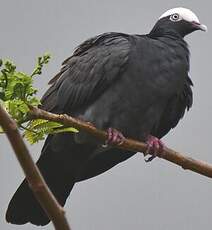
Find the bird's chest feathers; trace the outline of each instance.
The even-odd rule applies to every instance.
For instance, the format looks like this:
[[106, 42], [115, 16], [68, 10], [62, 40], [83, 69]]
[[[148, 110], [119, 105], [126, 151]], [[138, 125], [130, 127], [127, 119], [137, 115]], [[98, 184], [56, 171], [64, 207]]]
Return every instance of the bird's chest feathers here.
[[148, 89], [153, 93], [162, 95], [167, 97], [170, 94], [175, 93], [180, 90], [183, 86], [187, 75], [189, 70], [189, 56], [187, 51], [187, 47], [180, 44], [174, 43], [167, 44], [163, 42], [157, 41], [150, 45], [145, 49], [141, 48], [139, 55], [139, 62], [135, 63], [137, 65], [132, 67], [135, 71], [134, 74], [137, 84]]

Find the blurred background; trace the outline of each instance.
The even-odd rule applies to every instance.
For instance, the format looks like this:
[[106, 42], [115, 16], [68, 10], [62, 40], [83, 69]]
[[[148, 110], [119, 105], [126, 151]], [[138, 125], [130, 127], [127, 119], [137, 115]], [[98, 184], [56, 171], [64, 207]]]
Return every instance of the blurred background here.
[[[148, 33], [161, 14], [170, 8], [181, 6], [189, 8], [196, 13], [202, 23], [208, 25], [209, 33], [196, 32], [187, 37], [191, 52], [191, 69], [190, 74], [194, 84], [194, 103], [193, 107], [176, 128], [167, 135], [163, 140], [170, 147], [195, 158], [204, 160], [212, 163], [211, 139], [212, 93], [211, 65], [212, 17], [211, 11], [212, 5], [210, 1], [201, 1], [189, 0], [185, 1], [163, 0], [158, 1], [126, 0], [92, 0], [86, 1], [62, 0], [58, 1], [46, 0], [20, 0], [16, 1], [8, 0], [0, 0], [0, 58], [9, 58], [17, 64], [19, 70], [31, 72], [34, 66], [37, 57], [47, 51], [51, 53], [53, 57], [43, 73], [35, 82], [41, 96], [47, 88], [47, 82], [59, 71], [61, 63], [64, 59], [71, 55], [75, 47], [86, 39], [100, 33], [112, 31], [141, 34]], [[150, 164], [145, 163], [142, 154], [137, 154], [125, 162], [118, 165], [109, 171], [99, 176], [76, 185], [67, 201], [65, 208], [73, 230], [106, 230], [110, 229], [123, 230], [133, 229], [158, 230], [189, 230], [210, 229], [212, 224], [212, 180], [182, 169], [162, 159], [156, 159]], [[49, 230], [54, 228], [52, 224], [42, 227], [36, 227], [32, 225], [17, 226], [6, 223], [4, 217], [8, 202], [23, 178], [23, 173], [5, 137], [0, 135], [0, 230], [31, 230], [40, 229]], [[35, 160], [39, 157], [42, 143], [29, 147]]]

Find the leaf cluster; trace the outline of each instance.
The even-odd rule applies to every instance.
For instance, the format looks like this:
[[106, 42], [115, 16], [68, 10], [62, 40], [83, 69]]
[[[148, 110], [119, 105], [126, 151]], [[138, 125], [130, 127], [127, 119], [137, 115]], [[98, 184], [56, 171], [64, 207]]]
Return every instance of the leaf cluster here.
[[36, 66], [31, 75], [16, 70], [16, 66], [9, 60], [1, 61], [0, 80], [0, 99], [1, 103], [12, 117], [18, 123], [22, 123], [26, 118], [29, 108], [27, 105], [38, 106], [40, 103], [39, 99], [36, 97], [37, 89], [33, 87], [33, 77], [42, 73], [43, 66], [49, 62], [50, 56], [48, 53], [43, 56], [38, 58]]
[[24, 133], [25, 138], [29, 141], [28, 142], [32, 144], [44, 139], [45, 135], [50, 134], [54, 134], [64, 132], [78, 132], [78, 130], [72, 127], [65, 127], [64, 125], [57, 122], [50, 121], [42, 119], [38, 119], [36, 120], [30, 121], [27, 126]]
[[[30, 109], [28, 105], [37, 107], [40, 103], [40, 100], [36, 97], [37, 89], [33, 85], [34, 77], [37, 75], [41, 75], [43, 67], [49, 62], [50, 58], [50, 54], [44, 54], [42, 57], [38, 57], [36, 65], [34, 69], [30, 75], [26, 73], [17, 71], [15, 65], [10, 60], [2, 61], [0, 58], [0, 103], [17, 123], [19, 127], [25, 130], [24, 135], [28, 141], [32, 144], [44, 139], [45, 135], [58, 133], [61, 132], [77, 132], [77, 130], [69, 127], [65, 127], [61, 124], [56, 122], [52, 122], [45, 120], [40, 120], [42, 119], [28, 121], [29, 119], [28, 113]], [[0, 132], [2, 132], [1, 128]]]

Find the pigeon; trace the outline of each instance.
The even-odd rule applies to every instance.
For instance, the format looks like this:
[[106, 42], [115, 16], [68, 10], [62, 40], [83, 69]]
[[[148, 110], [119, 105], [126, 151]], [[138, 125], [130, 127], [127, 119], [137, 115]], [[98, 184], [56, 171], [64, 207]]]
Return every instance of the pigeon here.
[[[197, 30], [206, 31], [207, 27], [201, 23], [196, 15], [189, 9], [178, 7], [169, 10], [162, 14], [150, 32], [144, 35], [119, 33], [115, 32], [104, 33], [87, 40], [77, 47], [72, 56], [65, 60], [60, 71], [50, 82], [50, 87], [42, 98], [41, 109], [58, 114], [66, 114], [91, 123], [99, 129], [105, 130], [109, 136], [104, 144], [85, 132], [73, 133], [67, 132], [49, 135], [46, 139], [37, 164], [46, 182], [60, 204], [64, 205], [75, 183], [94, 177], [110, 169], [119, 163], [131, 157], [137, 153], [116, 148], [112, 145], [122, 143], [126, 137], [136, 139], [147, 143], [147, 152], [152, 155], [148, 161], [163, 153], [164, 144], [160, 139], [176, 126], [185, 113], [192, 105], [193, 98], [192, 93], [192, 82], [189, 76], [189, 49], [184, 37]], [[7, 223], [20, 224], [31, 223], [35, 225], [47, 225], [50, 220], [39, 204], [25, 179], [19, 187], [10, 202], [6, 214]]]

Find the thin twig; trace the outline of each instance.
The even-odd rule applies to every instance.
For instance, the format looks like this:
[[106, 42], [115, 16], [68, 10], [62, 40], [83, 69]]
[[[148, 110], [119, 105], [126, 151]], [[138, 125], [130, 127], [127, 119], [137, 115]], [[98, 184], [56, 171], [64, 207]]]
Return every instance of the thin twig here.
[[[34, 107], [30, 107], [30, 114], [32, 119], [44, 119], [59, 122], [67, 126], [73, 127], [79, 130], [83, 130], [92, 135], [100, 140], [105, 141], [107, 137], [107, 132], [103, 131], [97, 129], [90, 123], [79, 120], [67, 115], [60, 115], [51, 113]], [[205, 162], [188, 157], [169, 148], [165, 148], [160, 157], [180, 166], [184, 169], [190, 170], [199, 174], [212, 178], [212, 165]], [[126, 139], [121, 145], [114, 146], [114, 147], [131, 151], [137, 152], [141, 152], [145, 153], [148, 146], [144, 143], [130, 139]]]
[[4, 109], [0, 105], [0, 124], [5, 132], [12, 146], [18, 160], [26, 176], [26, 178], [34, 194], [48, 216], [52, 221], [54, 225], [56, 230], [71, 230], [71, 229], [65, 216], [65, 212], [64, 210], [57, 201], [54, 196], [49, 189], [43, 178], [40, 173], [38, 168], [33, 161], [25, 144], [24, 143], [22, 138], [18, 130], [16, 122], [12, 119], [10, 117]]

